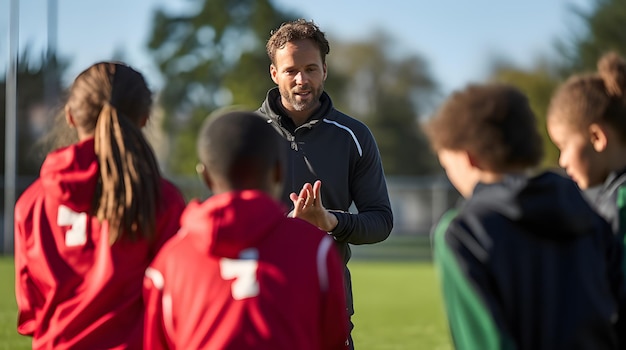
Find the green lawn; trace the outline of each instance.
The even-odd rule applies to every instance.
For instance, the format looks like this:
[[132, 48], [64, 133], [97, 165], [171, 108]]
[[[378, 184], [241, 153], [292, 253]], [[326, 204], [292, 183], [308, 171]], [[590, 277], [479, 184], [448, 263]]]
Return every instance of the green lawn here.
[[[355, 327], [353, 334], [357, 350], [402, 349], [451, 349], [444, 318], [436, 277], [432, 265], [427, 262], [373, 262], [357, 260], [349, 264], [352, 273], [356, 315], [354, 319]], [[30, 342], [28, 338], [18, 335], [15, 330], [16, 314], [12, 257], [0, 257], [0, 322], [0, 350], [17, 350], [30, 348]]]
[[423, 262], [378, 262], [354, 261], [349, 264], [352, 274], [355, 305], [354, 328], [353, 335], [357, 350], [402, 349], [451, 349], [447, 331], [437, 278], [431, 264]]
[[0, 255], [0, 350], [13, 350], [30, 349], [30, 339], [22, 336], [17, 333], [16, 329], [17, 319], [16, 304], [14, 290], [14, 282], [13, 257], [5, 257]]

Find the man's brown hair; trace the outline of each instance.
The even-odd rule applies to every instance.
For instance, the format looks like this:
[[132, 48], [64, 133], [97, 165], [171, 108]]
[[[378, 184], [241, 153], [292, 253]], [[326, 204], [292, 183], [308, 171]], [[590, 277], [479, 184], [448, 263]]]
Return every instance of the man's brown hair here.
[[300, 19], [289, 22], [285, 22], [277, 29], [272, 31], [269, 39], [266, 45], [267, 54], [272, 64], [275, 64], [275, 54], [277, 50], [282, 48], [289, 42], [297, 40], [308, 39], [312, 40], [318, 47], [321, 55], [322, 63], [326, 63], [325, 59], [330, 50], [329, 43], [325, 36], [325, 35], [313, 21], [307, 21], [303, 19]]

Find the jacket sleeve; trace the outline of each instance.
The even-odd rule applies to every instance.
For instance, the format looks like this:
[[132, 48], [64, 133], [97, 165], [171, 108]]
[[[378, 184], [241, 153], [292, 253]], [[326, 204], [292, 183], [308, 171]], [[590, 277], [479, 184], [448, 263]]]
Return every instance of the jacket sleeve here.
[[163, 276], [156, 268], [150, 267], [146, 270], [143, 285], [143, 294], [145, 307], [144, 316], [144, 329], [143, 333], [144, 341], [144, 349], [153, 349], [157, 350], [170, 348], [164, 321], [163, 306], [163, 291], [164, 283]]
[[479, 244], [473, 235], [464, 227], [453, 220], [456, 214], [453, 210], [444, 215], [434, 231], [434, 260], [439, 275], [443, 299], [453, 343], [457, 349], [511, 349], [515, 347], [511, 337], [505, 330], [498, 326], [498, 319], [502, 319], [502, 313], [493, 292], [489, 290], [489, 272], [484, 261], [485, 257], [477, 257], [476, 250]]
[[613, 294], [618, 304], [618, 319], [614, 327], [617, 335], [620, 348], [622, 349], [626, 348], [626, 285], [624, 276], [625, 272], [623, 264], [624, 260], [623, 257], [624, 251], [623, 247], [624, 241], [615, 236], [611, 232], [610, 236], [607, 240], [607, 253], [608, 277], [610, 281]]
[[321, 327], [322, 332], [321, 336], [323, 349], [333, 349], [342, 350], [347, 349], [346, 343], [349, 334], [348, 329], [348, 319], [346, 311], [346, 307], [343, 278], [343, 265], [332, 239], [327, 236], [321, 242], [318, 250], [326, 250], [326, 255], [318, 254], [318, 259], [324, 259], [323, 264], [318, 261], [318, 267], [321, 267], [321, 271], [318, 271], [320, 278], [320, 282], [324, 303], [322, 312]]
[[[620, 348], [626, 348], [626, 255], [625, 251], [626, 241], [626, 187], [622, 185], [618, 188], [615, 201], [616, 209], [617, 224], [609, 222], [612, 225], [610, 234], [607, 234], [607, 264], [609, 267], [609, 277], [613, 294], [618, 302], [618, 310], [619, 316], [615, 326]], [[617, 226], [617, 232], [614, 231]]]
[[35, 309], [31, 295], [31, 288], [34, 288], [29, 274], [27, 258], [27, 251], [23, 228], [16, 214], [15, 229], [15, 250], [14, 254], [15, 278], [15, 292], [18, 310], [18, 324], [17, 329], [20, 334], [32, 336], [36, 328]]
[[33, 215], [31, 208], [33, 207], [33, 199], [30, 194], [37, 192], [29, 188], [17, 202], [15, 207], [14, 222], [14, 257], [15, 279], [15, 292], [18, 311], [18, 320], [17, 330], [20, 334], [32, 336], [38, 327], [36, 311], [39, 308], [46, 302], [43, 294], [37, 286], [31, 275], [32, 264], [29, 264], [28, 256], [30, 243], [28, 238], [33, 236], [33, 230], [37, 229], [33, 224], [33, 216], [37, 217], [42, 215]]
[[349, 189], [358, 213], [354, 214], [342, 211], [330, 210], [338, 218], [338, 225], [331, 233], [337, 241], [353, 244], [370, 244], [384, 241], [389, 235], [393, 227], [393, 217], [387, 187], [385, 176], [378, 148], [374, 138], [369, 130], [365, 128], [364, 137], [359, 138], [362, 149], [362, 155], [355, 163], [355, 167], [351, 174]]

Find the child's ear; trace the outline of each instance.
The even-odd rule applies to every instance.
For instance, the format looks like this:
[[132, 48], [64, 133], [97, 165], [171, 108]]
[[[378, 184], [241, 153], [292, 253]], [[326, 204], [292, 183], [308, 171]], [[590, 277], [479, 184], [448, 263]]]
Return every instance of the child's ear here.
[[148, 121], [148, 117], [147, 115], [142, 117], [141, 116], [140, 122], [140, 126], [141, 128], [145, 127]]
[[273, 168], [273, 172], [270, 187], [270, 193], [274, 198], [279, 199], [283, 190], [284, 182], [284, 170], [280, 162], [276, 162], [275, 166]]
[[71, 111], [70, 107], [67, 104], [64, 108], [65, 119], [68, 125], [73, 128], [74, 126], [75, 128], [75, 122], [73, 117]]
[[603, 152], [606, 148], [608, 143], [607, 134], [607, 130], [600, 125], [596, 123], [592, 123], [589, 127], [589, 135], [590, 141], [593, 147], [596, 152]]
[[467, 156], [468, 162], [471, 167], [476, 168], [482, 170], [482, 167], [477, 157], [475, 157], [472, 153], [468, 151], [464, 151], [465, 155]]
[[204, 164], [200, 163], [199, 162], [196, 166], [196, 170], [202, 180], [211, 192], [212, 190], [213, 192], [213, 182], [209, 173], [208, 170]]

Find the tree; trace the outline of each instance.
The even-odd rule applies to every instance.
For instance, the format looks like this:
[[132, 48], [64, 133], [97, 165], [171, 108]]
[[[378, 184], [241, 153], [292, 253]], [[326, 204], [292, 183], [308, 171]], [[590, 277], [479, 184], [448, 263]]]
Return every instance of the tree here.
[[558, 41], [557, 46], [564, 57], [563, 74], [567, 75], [582, 71], [595, 70], [598, 58], [608, 50], [615, 50], [623, 56], [626, 55], [626, 31], [625, 27], [626, 19], [626, 2], [622, 0], [593, 0], [588, 10], [577, 7], [572, 7], [572, 12], [584, 29], [578, 32], [573, 32], [572, 36]]
[[188, 12], [172, 14], [160, 8], [155, 12], [152, 31], [148, 46], [166, 82], [158, 97], [165, 114], [165, 127], [171, 134], [171, 147], [167, 165], [170, 171], [182, 174], [192, 174], [196, 162], [195, 147], [196, 134], [204, 118], [215, 110], [228, 105], [239, 105], [249, 109], [257, 108], [272, 84], [269, 78], [269, 60], [265, 53], [265, 43], [271, 30], [294, 16], [278, 11], [269, 0], [192, 0]]
[[[43, 53], [40, 58], [34, 59], [32, 54], [27, 47], [20, 55], [18, 59], [17, 84], [17, 174], [22, 176], [33, 177], [38, 175], [39, 169], [47, 151], [40, 141], [52, 124], [60, 103], [58, 98], [50, 98], [50, 95], [60, 97], [63, 90], [62, 83], [62, 76], [68, 65], [64, 59], [58, 58], [56, 54]], [[0, 170], [4, 174], [5, 137], [6, 83], [6, 77], [2, 77], [0, 81], [0, 107], [3, 111], [0, 129]]]
[[544, 149], [544, 158], [541, 166], [547, 168], [553, 168], [558, 167], [559, 150], [550, 139], [547, 131], [546, 122], [547, 111], [551, 96], [560, 82], [557, 71], [559, 69], [546, 60], [537, 60], [533, 68], [526, 70], [520, 69], [511, 64], [504, 62], [497, 63], [493, 69], [492, 80], [514, 85], [527, 95], [531, 108], [537, 119], [538, 129], [542, 137]]
[[[196, 134], [204, 118], [217, 109], [230, 105], [237, 105], [256, 110], [269, 88], [274, 86], [269, 76], [269, 60], [265, 52], [265, 43], [271, 31], [284, 22], [299, 17], [276, 10], [268, 0], [220, 0], [216, 1], [194, 0], [195, 7], [186, 13], [172, 14], [158, 9], [154, 16], [154, 25], [149, 45], [166, 83], [159, 97], [166, 116], [165, 127], [172, 135], [168, 166], [171, 171], [181, 174], [192, 174], [196, 161], [195, 150]], [[393, 41], [382, 33], [369, 42], [349, 44], [331, 41], [331, 53], [328, 57], [330, 72], [325, 87], [330, 93], [336, 106], [348, 114], [363, 120], [370, 126], [379, 144], [386, 173], [412, 175], [430, 172], [439, 168], [418, 125], [418, 116], [424, 113], [425, 105], [436, 86], [428, 74], [425, 62], [416, 55], [408, 55], [397, 59], [392, 57]]]
[[[62, 90], [61, 79], [63, 73], [67, 67], [66, 61], [57, 57], [56, 54], [42, 54], [40, 58], [35, 58], [27, 47], [20, 55], [18, 59], [17, 82], [17, 106], [16, 169], [17, 180], [16, 187], [16, 195], [19, 196], [22, 192], [38, 175], [41, 164], [48, 150], [42, 142], [43, 137], [54, 121], [55, 111], [58, 111], [59, 101], [53, 96], [59, 96]], [[2, 111], [0, 121], [0, 173], [5, 174], [5, 151], [6, 99], [6, 93], [7, 85], [6, 76], [1, 76], [0, 81], [0, 107]], [[4, 202], [0, 204], [0, 208], [4, 208]]]
[[329, 68], [329, 78], [338, 79], [327, 86], [335, 104], [343, 111], [363, 121], [369, 126], [377, 141], [386, 174], [391, 175], [418, 175], [431, 173], [440, 169], [419, 124], [421, 116], [426, 114], [437, 92], [437, 85], [430, 76], [426, 62], [416, 54], [397, 54], [398, 48], [392, 38], [383, 32], [377, 32], [369, 41], [350, 43], [334, 43], [328, 56]]
[[544, 142], [545, 157], [542, 166], [547, 167], [558, 167], [558, 150], [549, 138], [546, 126], [546, 115], [550, 99], [558, 85], [564, 81], [569, 75], [586, 71], [596, 71], [597, 59], [608, 50], [614, 50], [626, 56], [626, 31], [623, 26], [626, 21], [626, 2], [621, 0], [595, 0], [587, 11], [575, 6], [571, 8], [572, 14], [579, 20], [580, 30], [572, 30], [571, 36], [555, 40], [555, 46], [558, 55], [551, 59], [538, 59], [530, 69], [519, 68], [502, 60], [494, 60], [491, 77], [495, 80], [510, 83], [518, 87], [528, 96], [532, 109], [537, 117], [539, 126]]

